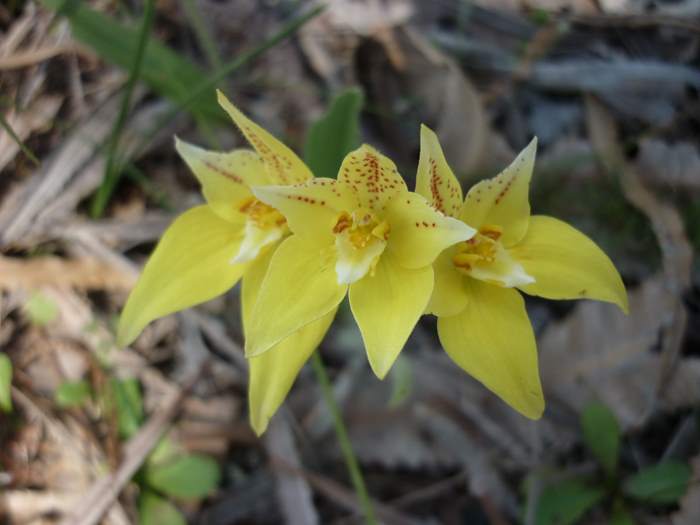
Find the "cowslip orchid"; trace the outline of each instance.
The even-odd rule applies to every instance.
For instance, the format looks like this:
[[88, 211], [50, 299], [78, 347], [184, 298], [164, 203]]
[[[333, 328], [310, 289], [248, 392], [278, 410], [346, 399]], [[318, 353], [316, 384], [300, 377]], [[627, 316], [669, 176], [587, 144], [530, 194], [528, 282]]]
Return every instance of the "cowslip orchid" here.
[[[364, 145], [344, 157], [337, 179], [316, 178], [296, 185], [255, 187], [253, 191], [256, 197], [285, 216], [294, 235], [286, 239], [273, 255], [252, 314], [246, 341], [246, 354], [250, 356], [263, 355], [280, 340], [311, 322], [335, 312], [340, 302], [348, 293], [350, 306], [361, 333], [371, 368], [380, 379], [386, 375], [426, 307], [432, 293], [434, 280], [432, 264], [439, 253], [449, 246], [472, 237], [475, 231], [461, 221], [448, 217], [432, 208], [424, 197], [409, 191], [392, 161], [368, 145]], [[287, 364], [290, 375], [299, 372]]]
[[435, 286], [427, 312], [438, 316], [438, 336], [448, 355], [462, 368], [526, 417], [537, 420], [544, 411], [544, 400], [539, 377], [536, 343], [522, 297], [518, 291], [550, 299], [593, 299], [614, 303], [627, 313], [628, 308], [627, 295], [621, 279], [612, 262], [592, 240], [566, 223], [548, 216], [531, 215], [528, 193], [534, 164], [537, 144], [535, 139], [518, 155], [514, 162], [494, 178], [482, 181], [472, 187], [463, 202], [460, 185], [446, 161], [437, 137], [428, 127], [421, 126], [421, 149], [415, 190], [425, 197], [433, 207], [448, 216], [457, 218], [477, 230], [477, 235], [446, 249], [434, 262]]
[[[121, 347], [130, 344], [151, 321], [219, 296], [231, 288], [242, 278], [242, 308], [244, 333], [250, 321], [250, 313], [273, 253], [290, 232], [285, 218], [279, 211], [257, 199], [250, 190], [252, 186], [295, 184], [311, 179], [312, 175], [308, 168], [291, 150], [249, 119], [219, 92], [219, 102], [255, 150], [237, 149], [230, 152], [208, 151], [176, 139], [176, 149], [200, 183], [205, 203], [185, 211], [166, 230], [149, 259], [136, 285], [130, 294], [119, 321], [117, 339]], [[250, 359], [249, 402], [251, 423], [256, 432], [263, 433], [269, 419], [287, 394], [293, 380], [286, 372], [286, 367], [293, 366], [299, 355], [309, 355], [320, 342], [332, 320], [332, 315], [325, 315], [295, 332], [286, 334], [264, 355]], [[277, 354], [285, 356], [283, 362], [276, 358]]]

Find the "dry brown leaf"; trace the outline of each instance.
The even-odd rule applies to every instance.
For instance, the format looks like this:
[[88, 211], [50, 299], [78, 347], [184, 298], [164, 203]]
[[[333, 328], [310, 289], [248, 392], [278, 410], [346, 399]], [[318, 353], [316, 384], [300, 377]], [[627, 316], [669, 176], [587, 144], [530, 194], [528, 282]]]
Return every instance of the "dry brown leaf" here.
[[618, 135], [617, 125], [605, 106], [592, 96], [587, 96], [585, 100], [587, 124], [593, 148], [610, 173], [619, 174], [623, 193], [627, 200], [645, 214], [650, 222], [661, 250], [664, 276], [664, 290], [667, 295], [665, 303], [666, 308], [658, 311], [659, 317], [665, 317], [664, 323], [659, 326], [661, 333], [661, 361], [656, 376], [656, 395], [650, 399], [650, 410], [653, 410], [656, 399], [669, 385], [675, 371], [687, 322], [687, 313], [683, 300], [683, 295], [690, 286], [693, 254], [692, 248], [685, 233], [683, 220], [678, 211], [668, 202], [661, 199], [643, 183], [636, 168], [626, 161]]
[[[578, 412], [592, 399], [599, 399], [611, 407], [624, 429], [641, 426], [650, 417], [649, 406], [656, 400], [655, 383], [650, 378], [657, 377], [664, 357], [656, 351], [662, 329], [672, 318], [674, 296], [667, 292], [665, 277], [657, 275], [630, 293], [630, 313], [627, 317], [615, 307], [606, 303], [588, 302], [579, 305], [572, 315], [547, 329], [539, 342], [541, 375], [547, 399], [563, 402]], [[669, 410], [691, 406], [700, 402], [700, 359], [690, 357], [682, 359], [671, 382], [658, 400], [658, 408]]]
[[4, 257], [0, 255], [0, 289], [9, 291], [22, 290], [33, 290], [47, 286], [51, 286], [59, 288], [75, 288], [83, 290], [97, 289], [108, 290], [127, 291], [132, 288], [136, 280], [135, 275], [120, 268], [106, 263], [92, 257], [83, 257], [75, 259], [67, 259], [51, 256], [46, 256], [27, 259]]

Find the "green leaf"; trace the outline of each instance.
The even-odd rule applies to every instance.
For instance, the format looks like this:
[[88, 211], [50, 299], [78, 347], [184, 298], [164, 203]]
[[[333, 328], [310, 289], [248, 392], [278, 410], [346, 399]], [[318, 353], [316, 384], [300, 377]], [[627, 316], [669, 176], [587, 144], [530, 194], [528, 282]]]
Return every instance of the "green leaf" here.
[[0, 411], [7, 412], [11, 412], [12, 410], [11, 390], [12, 374], [13, 370], [12, 363], [8, 356], [4, 353], [0, 352]]
[[192, 454], [193, 455], [184, 455], [162, 464], [147, 465], [145, 475], [146, 482], [150, 487], [170, 496], [188, 500], [199, 499], [208, 495], [218, 486], [220, 478], [220, 470], [218, 464], [208, 456]]
[[66, 382], [62, 383], [56, 390], [54, 394], [55, 401], [60, 407], [65, 408], [76, 407], [81, 405], [91, 396], [91, 389], [89, 383], [85, 380], [77, 380], [79, 381]]
[[118, 420], [119, 433], [122, 438], [128, 439], [134, 435], [140, 427], [144, 419], [143, 402], [139, 384], [137, 380], [133, 378], [121, 380], [112, 377], [110, 384]]
[[144, 491], [139, 498], [139, 525], [186, 525], [186, 519], [174, 505], [150, 491]]
[[359, 145], [359, 116], [363, 101], [362, 92], [356, 88], [350, 88], [337, 96], [325, 114], [310, 127], [304, 150], [305, 161], [315, 176], [335, 178], [345, 155]]
[[160, 440], [147, 459], [147, 465], [158, 466], [156, 465], [165, 463], [173, 459], [182, 454], [182, 450], [170, 439], [165, 437]]
[[581, 424], [585, 443], [602, 466], [608, 475], [613, 476], [617, 468], [620, 442], [620, 431], [618, 423], [614, 415], [608, 407], [598, 402], [592, 402], [586, 406], [581, 416]]
[[[46, 7], [59, 11], [69, 19], [75, 39], [92, 48], [104, 60], [127, 70], [131, 68], [138, 50], [139, 38], [139, 30], [137, 25], [127, 26], [79, 2], [67, 2], [63, 0], [41, 0]], [[149, 38], [143, 59], [143, 66], [139, 77], [156, 92], [176, 102], [184, 102], [205, 76], [206, 72], [154, 38]], [[213, 91], [204, 92], [188, 105], [188, 109], [197, 115], [222, 121], [225, 115], [219, 110]]]
[[53, 300], [38, 292], [35, 292], [25, 304], [25, 311], [31, 323], [36, 326], [43, 326], [47, 325], [56, 319], [59, 312], [58, 307]]
[[690, 466], [684, 463], [669, 461], [645, 468], [624, 482], [623, 490], [629, 497], [650, 503], [667, 504], [674, 503], [682, 497], [686, 490], [692, 474]]
[[536, 525], [568, 525], [576, 523], [589, 510], [602, 500], [606, 493], [603, 488], [591, 486], [581, 480], [568, 480], [546, 487], [543, 491], [538, 501], [535, 521]]

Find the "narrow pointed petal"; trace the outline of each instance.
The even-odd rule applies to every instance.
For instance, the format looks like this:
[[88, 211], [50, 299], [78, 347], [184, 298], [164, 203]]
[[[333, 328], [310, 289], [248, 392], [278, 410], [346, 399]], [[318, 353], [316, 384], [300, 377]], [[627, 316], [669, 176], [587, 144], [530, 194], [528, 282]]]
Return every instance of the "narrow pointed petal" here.
[[267, 351], [257, 356], [249, 358], [250, 371], [249, 378], [248, 401], [251, 425], [258, 436], [265, 431], [271, 418], [283, 402], [292, 387], [293, 383], [303, 366], [321, 342], [334, 318], [337, 307], [319, 319], [310, 323], [275, 345]]
[[483, 384], [513, 408], [530, 419], [540, 419], [544, 409], [544, 399], [539, 377], [537, 352], [534, 335], [525, 308], [523, 299], [516, 290], [501, 288], [469, 279], [467, 283], [470, 299], [465, 309], [457, 316], [438, 318], [438, 334], [441, 342], [448, 355], [463, 369]]
[[339, 170], [338, 181], [349, 186], [357, 196], [360, 206], [377, 212], [382, 211], [388, 202], [399, 193], [407, 191], [406, 184], [399, 174], [395, 164], [387, 157], [383, 155], [369, 145], [365, 144], [359, 148], [347, 154]]
[[231, 257], [238, 249], [242, 234], [241, 229], [217, 216], [208, 206], [199, 206], [185, 212], [167, 229], [147, 263], [142, 274], [127, 301], [119, 321], [117, 340], [121, 347], [131, 343], [149, 322], [172, 313], [209, 300], [225, 292], [236, 284], [247, 265], [230, 264]]
[[526, 293], [552, 299], [577, 299], [586, 298], [609, 302], [618, 305], [626, 314], [628, 310], [628, 298], [622, 279], [610, 259], [590, 238], [569, 225], [552, 217], [535, 215], [531, 217], [529, 229], [524, 239], [510, 250], [511, 255], [523, 266], [526, 272], [536, 278], [534, 283], [519, 288]]
[[410, 192], [406, 192], [389, 202], [385, 216], [390, 226], [387, 249], [395, 255], [400, 264], [407, 268], [418, 268], [431, 264], [444, 249], [456, 243], [470, 239], [477, 232], [471, 227], [457, 219], [446, 216], [432, 208], [423, 196]]
[[261, 158], [265, 166], [271, 183], [283, 185], [299, 183], [309, 179], [313, 176], [309, 169], [294, 152], [268, 132], [248, 118], [237, 108], [233, 105], [221, 91], [216, 91], [219, 103], [232, 119]]
[[429, 304], [426, 309], [426, 313], [435, 315], [439, 317], [458, 315], [464, 309], [469, 299], [467, 287], [465, 286], [464, 281], [467, 277], [457, 271], [451, 259], [456, 251], [452, 248], [448, 248], [437, 258], [433, 266], [434, 274], [434, 287]]
[[315, 178], [303, 183], [291, 186], [267, 186], [254, 188], [253, 192], [258, 199], [280, 211], [286, 218], [290, 229], [297, 235], [317, 237], [331, 244], [333, 236], [333, 229], [342, 211], [352, 211], [359, 205], [357, 200], [349, 188], [333, 179], [321, 178]]
[[507, 168], [494, 178], [479, 182], [469, 190], [460, 214], [462, 220], [475, 228], [479, 229], [484, 225], [496, 225], [503, 228], [503, 236], [501, 240], [505, 247], [509, 247], [520, 241], [527, 231], [530, 214], [529, 195], [529, 187], [534, 165], [537, 143], [536, 137], [530, 143]]
[[372, 370], [381, 380], [385, 377], [410, 335], [418, 320], [425, 310], [433, 287], [433, 272], [430, 266], [412, 270], [405, 268], [388, 255], [381, 257], [373, 273], [350, 286], [349, 296], [351, 309], [360, 329]]
[[347, 290], [347, 285], [338, 285], [335, 269], [336, 260], [334, 247], [330, 245], [320, 245], [311, 239], [293, 235], [282, 242], [273, 255], [268, 271], [264, 279], [247, 328], [246, 357], [259, 355], [304, 326], [322, 317], [336, 307], [343, 299]]
[[204, 197], [217, 215], [226, 220], [233, 222], [240, 222], [246, 219], [240, 212], [238, 205], [252, 197], [250, 186], [268, 184], [269, 180], [262, 162], [258, 156], [253, 151], [241, 149], [228, 152], [221, 152], [209, 151], [183, 141], [176, 137], [175, 142], [176, 149], [200, 183]]
[[432, 130], [425, 125], [421, 125], [420, 144], [420, 155], [416, 181], [416, 192], [426, 198], [433, 207], [448, 216], [454, 217], [458, 215], [462, 204], [462, 190], [459, 182], [452, 171], [447, 162], [437, 136]]

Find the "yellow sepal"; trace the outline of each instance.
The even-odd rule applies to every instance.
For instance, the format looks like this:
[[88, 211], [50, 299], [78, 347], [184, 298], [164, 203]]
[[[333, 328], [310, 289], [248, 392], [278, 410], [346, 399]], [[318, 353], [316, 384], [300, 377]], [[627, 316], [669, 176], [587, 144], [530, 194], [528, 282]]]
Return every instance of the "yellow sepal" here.
[[465, 282], [469, 293], [469, 300], [464, 310], [459, 315], [438, 318], [438, 335], [444, 348], [453, 361], [497, 395], [513, 408], [530, 419], [540, 419], [544, 409], [544, 399], [540, 382], [535, 338], [527, 315], [522, 297], [516, 290], [498, 287], [467, 278]]
[[626, 313], [628, 312], [628, 298], [622, 279], [608, 256], [588, 237], [568, 224], [552, 217], [535, 215], [531, 217], [529, 228], [526, 235], [521, 242], [510, 250], [511, 255], [521, 264], [527, 273], [535, 278], [534, 283], [518, 287], [524, 292], [550, 299], [592, 299], [610, 302], [617, 305]]
[[442, 251], [453, 244], [469, 239], [476, 233], [474, 229], [458, 219], [446, 216], [432, 208], [423, 196], [410, 192], [404, 192], [389, 202], [386, 208], [385, 216], [390, 228], [388, 236], [387, 251], [391, 252], [405, 268], [418, 268], [432, 264]]
[[530, 214], [530, 209], [528, 192], [536, 155], [537, 139], [535, 138], [516, 158], [513, 162], [496, 177], [479, 182], [469, 190], [460, 213], [460, 218], [474, 228], [479, 229], [485, 225], [495, 225], [501, 227], [503, 231], [501, 241], [506, 248], [515, 244], [523, 238], [527, 230]]
[[309, 179], [313, 176], [309, 169], [294, 152], [271, 134], [244, 115], [237, 107], [233, 105], [221, 91], [217, 91], [218, 102], [229, 115], [261, 158], [267, 171], [271, 184], [278, 184], [282, 185], [299, 183]]
[[336, 260], [334, 247], [321, 245], [309, 238], [293, 235], [282, 242], [273, 255], [266, 275], [263, 281], [247, 327], [246, 348], [246, 356], [250, 357], [263, 353], [288, 336], [310, 323], [322, 317], [335, 308], [343, 299], [347, 290], [347, 285], [338, 285], [335, 267]]
[[418, 269], [407, 269], [402, 266], [389, 254], [385, 254], [379, 260], [373, 273], [350, 285], [349, 297], [351, 309], [360, 329], [371, 368], [380, 380], [385, 377], [410, 335], [418, 320], [425, 310], [433, 288], [433, 274], [432, 267], [428, 266]]
[[453, 217], [458, 216], [462, 203], [462, 190], [459, 182], [452, 171], [447, 162], [437, 136], [432, 130], [423, 124], [420, 133], [420, 154], [416, 180], [416, 192], [426, 198], [434, 208], [447, 215]]
[[241, 241], [242, 229], [222, 219], [206, 205], [193, 208], [180, 215], [165, 232], [147, 263], [135, 287], [130, 294], [119, 321], [117, 341], [121, 347], [131, 343], [149, 322], [172, 313], [209, 300], [225, 292], [235, 285], [248, 266], [244, 264], [231, 264], [230, 260], [237, 251]]
[[226, 152], [209, 151], [175, 138], [175, 148], [186, 163], [201, 185], [204, 197], [217, 215], [231, 222], [242, 222], [246, 219], [239, 209], [241, 204], [252, 197], [250, 186], [268, 184], [269, 180], [262, 162], [258, 156], [253, 151], [242, 149]]

